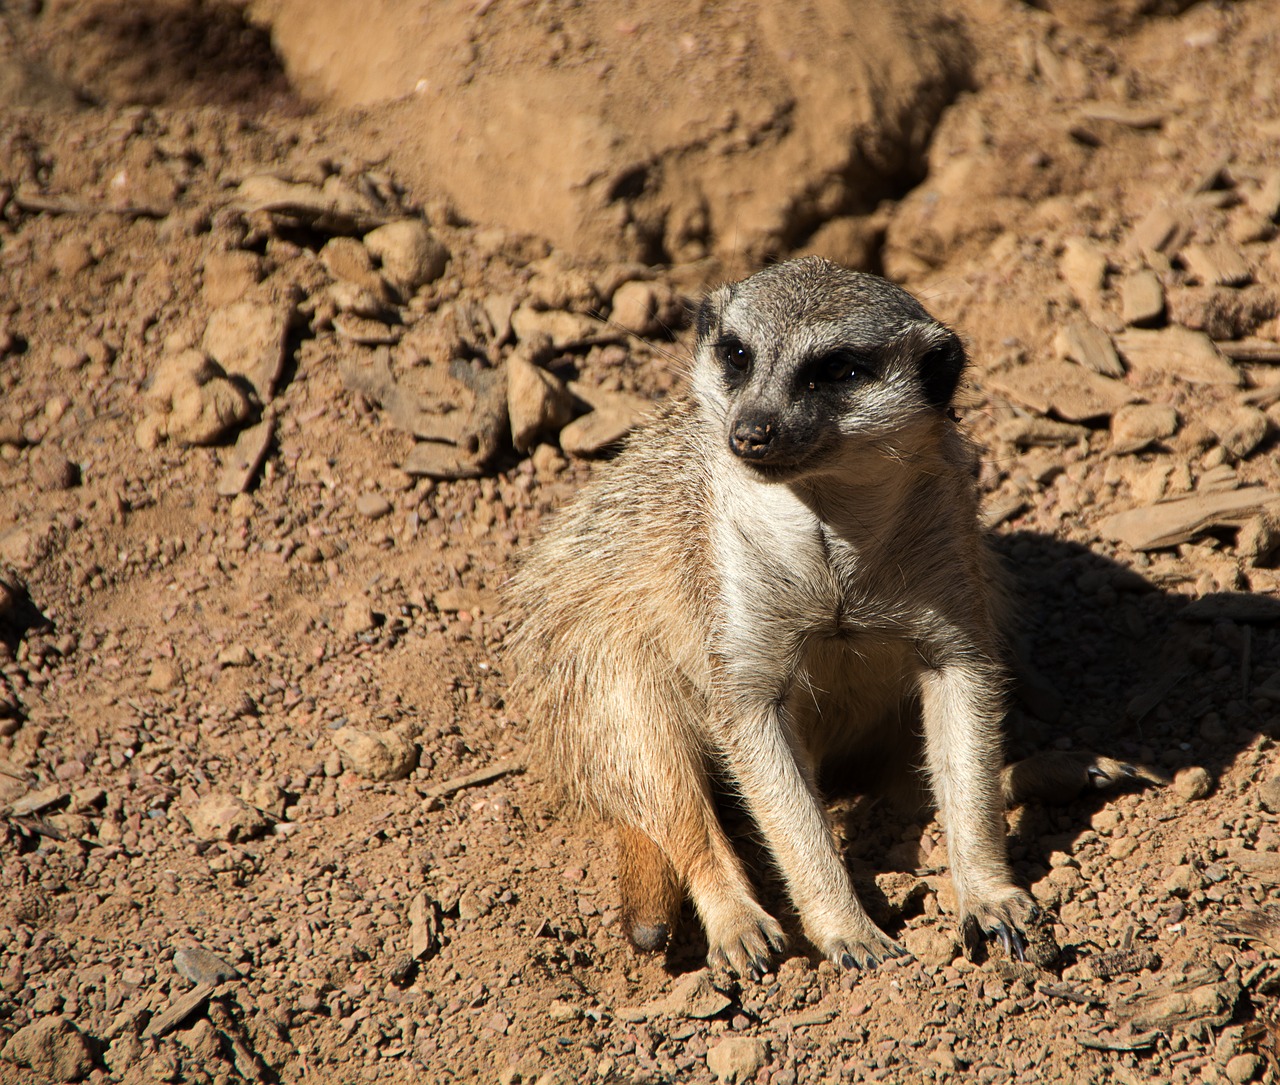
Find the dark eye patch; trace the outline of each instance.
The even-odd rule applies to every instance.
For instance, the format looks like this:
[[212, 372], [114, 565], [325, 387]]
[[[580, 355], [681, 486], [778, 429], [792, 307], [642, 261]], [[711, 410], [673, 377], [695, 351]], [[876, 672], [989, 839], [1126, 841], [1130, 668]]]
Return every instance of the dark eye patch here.
[[819, 384], [830, 385], [857, 382], [875, 377], [876, 373], [870, 357], [865, 353], [848, 349], [829, 351], [812, 359], [801, 369], [800, 382], [813, 391]]

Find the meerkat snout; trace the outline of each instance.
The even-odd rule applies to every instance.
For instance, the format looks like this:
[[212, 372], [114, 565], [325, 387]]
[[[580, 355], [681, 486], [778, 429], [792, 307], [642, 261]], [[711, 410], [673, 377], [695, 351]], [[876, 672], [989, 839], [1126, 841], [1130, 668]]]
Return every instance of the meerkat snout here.
[[772, 447], [777, 423], [773, 417], [756, 414], [738, 418], [731, 429], [730, 446], [735, 455], [747, 460], [763, 460], [768, 458]]

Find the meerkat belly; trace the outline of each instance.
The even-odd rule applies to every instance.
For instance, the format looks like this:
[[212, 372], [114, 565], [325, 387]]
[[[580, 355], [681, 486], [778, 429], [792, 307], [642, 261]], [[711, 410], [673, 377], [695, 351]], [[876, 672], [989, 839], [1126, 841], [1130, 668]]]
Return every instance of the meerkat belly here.
[[787, 702], [806, 745], [817, 763], [828, 757], [839, 757], [883, 739], [885, 730], [899, 726], [909, 705], [914, 701], [916, 684], [913, 649], [907, 640], [879, 635], [857, 633], [811, 638]]

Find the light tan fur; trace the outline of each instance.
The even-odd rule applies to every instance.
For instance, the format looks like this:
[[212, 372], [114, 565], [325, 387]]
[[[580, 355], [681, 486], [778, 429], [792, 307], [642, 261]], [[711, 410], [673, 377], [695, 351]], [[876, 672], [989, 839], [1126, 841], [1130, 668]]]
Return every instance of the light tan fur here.
[[[682, 890], [690, 895], [706, 931], [711, 959], [743, 973], [762, 970], [784, 941], [780, 925], [762, 909], [715, 812], [712, 777], [726, 778], [761, 830], [811, 943], [839, 965], [868, 966], [901, 950], [867, 918], [837, 849], [816, 784], [821, 763], [876, 756], [906, 730], [924, 733], [925, 770], [946, 830], [962, 924], [1010, 939], [1034, 909], [1028, 895], [1015, 885], [1006, 855], [1001, 726], [1005, 680], [993, 607], [993, 561], [979, 526], [973, 450], [945, 409], [964, 358], [954, 337], [895, 286], [812, 259], [784, 264], [713, 294], [702, 311], [689, 395], [675, 401], [563, 511], [513, 579], [511, 598], [526, 617], [515, 641], [514, 702], [533, 724], [545, 766], [577, 804], [619, 826], [624, 917], [638, 946], [657, 949], [674, 919]], [[824, 375], [848, 348], [868, 369], [829, 383]], [[750, 367], [738, 373], [739, 347], [750, 355]]]

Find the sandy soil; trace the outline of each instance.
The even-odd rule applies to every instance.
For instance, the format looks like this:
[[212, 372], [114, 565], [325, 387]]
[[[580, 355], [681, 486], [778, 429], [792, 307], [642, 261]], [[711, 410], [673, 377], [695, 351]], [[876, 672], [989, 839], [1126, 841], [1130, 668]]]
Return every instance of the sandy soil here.
[[[855, 109], [829, 74], [834, 40], [712, 4], [703, 23], [663, 1], [635, 27], [612, 5], [441, 4], [427, 27], [406, 1], [306, 25], [295, 4], [44, 2], [0, 14], [0, 1081], [747, 1081], [1268, 1081], [1276, 1079], [1280, 768], [1277, 764], [1280, 357], [1280, 4], [1016, 3], [893, 6], [873, 37], [884, 66], [850, 60]], [[867, 975], [842, 975], [795, 948], [758, 984], [707, 974], [692, 920], [665, 959], [635, 957], [620, 933], [608, 830], [564, 819], [525, 771], [527, 723], [506, 710], [500, 589], [511, 559], [650, 405], [679, 388], [688, 300], [716, 278], [795, 251], [820, 251], [900, 280], [965, 336], [975, 361], [960, 415], [983, 446], [987, 516], [1020, 589], [1019, 688], [1008, 719], [1011, 752], [1095, 750], [1156, 769], [1171, 783], [1010, 812], [1015, 870], [1052, 914], [1062, 957], [1047, 969], [960, 954], [939, 825], [910, 823], [860, 796], [832, 796], [851, 867], [882, 922], [914, 955]], [[415, 34], [469, 50], [437, 76], [470, 88], [448, 139], [450, 91], [402, 85]], [[537, 110], [495, 110], [483, 142], [456, 135], [535, 69]], [[578, 117], [566, 132], [623, 131], [622, 143], [527, 131], [555, 103]], [[740, 827], [766, 898], [797, 936], [771, 872]], [[746, 102], [732, 119], [706, 113], [719, 78]], [[484, 170], [522, 124], [520, 172]], [[671, 18], [676, 52], [638, 54]], [[812, 16], [838, 28], [849, 10], [824, 2]], [[834, 132], [849, 141], [840, 155], [807, 154]], [[385, 52], [389, 69], [373, 84], [356, 75]], [[745, 199], [728, 181], [745, 173], [765, 181]], [[688, 112], [666, 84], [674, 74], [689, 78]]]

